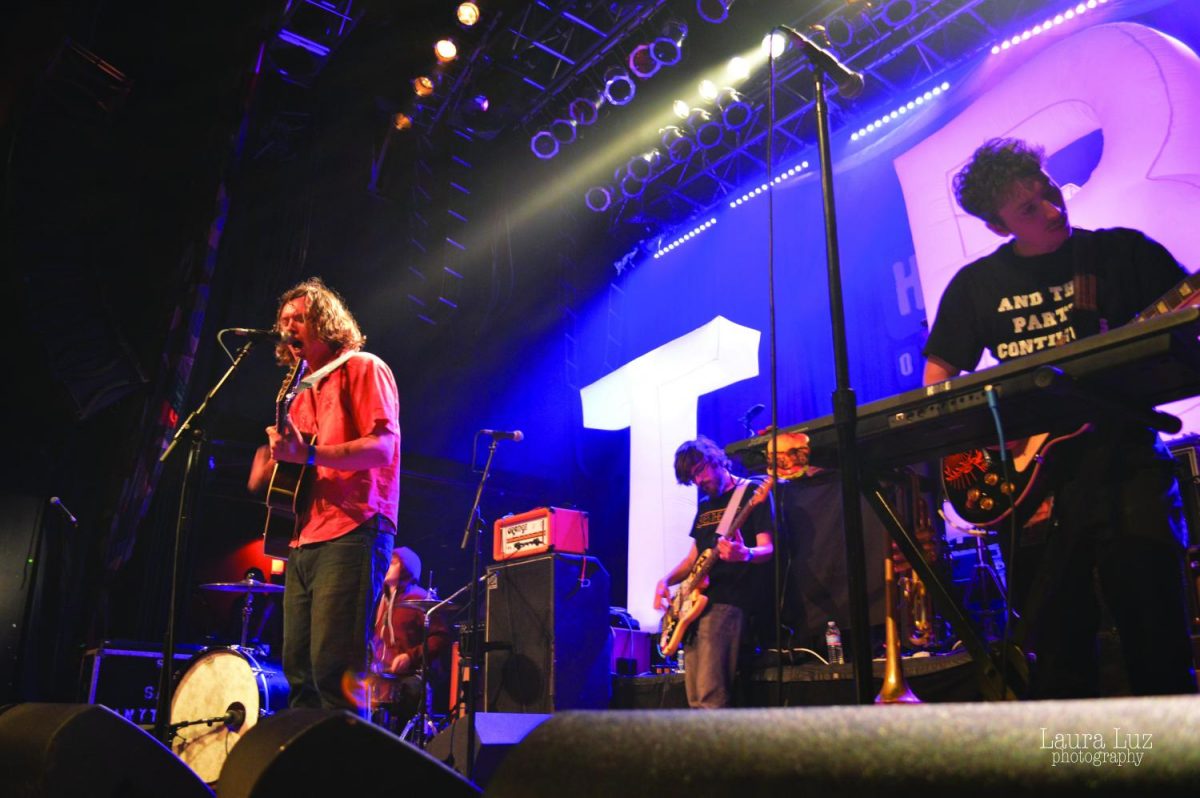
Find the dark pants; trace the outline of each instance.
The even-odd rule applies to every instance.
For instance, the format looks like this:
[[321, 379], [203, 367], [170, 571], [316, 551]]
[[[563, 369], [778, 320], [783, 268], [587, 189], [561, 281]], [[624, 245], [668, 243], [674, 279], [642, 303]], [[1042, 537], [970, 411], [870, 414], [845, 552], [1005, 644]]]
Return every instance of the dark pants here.
[[394, 539], [390, 523], [385, 524], [389, 531], [379, 531], [377, 521], [373, 520], [334, 540], [293, 549], [289, 557], [284, 597], [283, 669], [290, 688], [289, 706], [356, 709], [343, 688], [343, 677], [348, 673], [359, 675], [367, 670], [369, 637], [373, 623], [373, 609], [389, 563]]

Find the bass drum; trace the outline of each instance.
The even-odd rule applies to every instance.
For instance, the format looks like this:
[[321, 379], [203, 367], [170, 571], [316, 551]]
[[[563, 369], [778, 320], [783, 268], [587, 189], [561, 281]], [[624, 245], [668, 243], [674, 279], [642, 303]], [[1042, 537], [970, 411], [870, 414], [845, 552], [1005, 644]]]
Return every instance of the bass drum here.
[[245, 721], [235, 731], [222, 723], [192, 725], [179, 729], [171, 742], [171, 749], [206, 783], [213, 784], [217, 781], [229, 751], [258, 720], [287, 706], [288, 684], [280, 669], [262, 660], [249, 650], [233, 647], [209, 650], [196, 656], [181, 677], [172, 698], [170, 720], [172, 724], [223, 717], [231, 708], [243, 710]]

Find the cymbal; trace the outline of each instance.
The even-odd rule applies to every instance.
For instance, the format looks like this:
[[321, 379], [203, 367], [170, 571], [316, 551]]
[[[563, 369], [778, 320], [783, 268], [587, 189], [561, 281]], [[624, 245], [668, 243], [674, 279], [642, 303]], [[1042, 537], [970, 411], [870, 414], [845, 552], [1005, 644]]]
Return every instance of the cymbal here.
[[425, 599], [423, 600], [411, 600], [396, 603], [394, 606], [415, 609], [426, 612], [441, 604], [441, 609], [448, 610], [454, 610], [459, 608], [451, 603], [443, 604], [441, 600], [435, 599]]
[[222, 582], [206, 583], [198, 586], [202, 589], [221, 592], [260, 593], [280, 593], [284, 591], [284, 586], [252, 579], [245, 579], [237, 582]]

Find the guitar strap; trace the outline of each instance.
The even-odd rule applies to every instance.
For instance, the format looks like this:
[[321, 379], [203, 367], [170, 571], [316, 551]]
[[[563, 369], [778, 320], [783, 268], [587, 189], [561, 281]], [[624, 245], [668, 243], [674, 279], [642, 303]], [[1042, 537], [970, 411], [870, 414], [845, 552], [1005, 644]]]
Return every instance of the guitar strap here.
[[301, 391], [315, 387], [319, 381], [353, 356], [360, 352], [357, 350], [350, 350], [343, 353], [318, 370], [310, 373], [301, 380], [300, 385]]
[[749, 484], [749, 480], [741, 480], [737, 484], [731, 497], [724, 511], [716, 532], [718, 536], [728, 538], [730, 534], [730, 527], [734, 518], [735, 518], [743, 497]]

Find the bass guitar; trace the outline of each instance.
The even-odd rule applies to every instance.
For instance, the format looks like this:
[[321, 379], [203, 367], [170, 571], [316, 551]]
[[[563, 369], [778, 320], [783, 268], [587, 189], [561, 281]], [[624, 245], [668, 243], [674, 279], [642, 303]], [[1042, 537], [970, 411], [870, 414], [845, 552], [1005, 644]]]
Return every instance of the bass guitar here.
[[[687, 576], [678, 586], [663, 617], [658, 648], [663, 657], [672, 656], [681, 645], [684, 635], [693, 622], [701, 615], [708, 603], [708, 598], [703, 592], [708, 586], [708, 575], [718, 558], [716, 547], [705, 550], [699, 554]], [[750, 499], [740, 510], [728, 528], [727, 539], [742, 527], [753, 509], [767, 498], [774, 484], [775, 476], [770, 476], [756, 488]]]
[[[312, 470], [304, 464], [286, 463], [276, 463], [266, 493], [265, 500], [267, 511], [264, 533], [264, 552], [270, 557], [287, 559], [290, 549], [290, 543], [298, 533], [298, 508], [303, 506]], [[298, 359], [284, 380], [276, 399], [275, 428], [281, 430], [287, 426], [290, 407], [295, 398], [304, 388], [301, 381], [307, 370], [306, 360]], [[316, 443], [313, 435], [306, 443]]]
[[[941, 464], [941, 477], [943, 492], [955, 512], [965, 521], [980, 529], [994, 529], [1012, 514], [1035, 510], [1043, 498], [1046, 473], [1051, 452], [1060, 443], [1087, 433], [1093, 425], [1085, 424], [1077, 429], [1055, 436], [1045, 433], [1008, 443], [1010, 465], [1007, 477], [997, 448], [978, 448], [944, 457]], [[1200, 302], [1200, 273], [1190, 275], [1137, 316], [1135, 321], [1139, 322]]]

